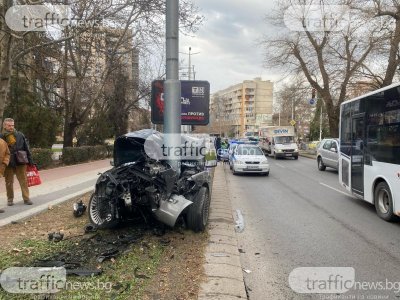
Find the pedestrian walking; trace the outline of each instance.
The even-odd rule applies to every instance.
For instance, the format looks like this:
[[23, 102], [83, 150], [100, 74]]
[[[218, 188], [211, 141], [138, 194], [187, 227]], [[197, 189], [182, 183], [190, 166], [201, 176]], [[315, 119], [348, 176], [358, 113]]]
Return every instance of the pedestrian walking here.
[[14, 120], [11, 118], [5, 118], [3, 124], [3, 128], [1, 137], [8, 145], [10, 153], [10, 160], [8, 165], [5, 169], [4, 175], [5, 179], [8, 206], [13, 206], [14, 192], [13, 186], [15, 173], [20, 185], [24, 204], [29, 205], [33, 204], [29, 197], [29, 191], [26, 172], [26, 167], [33, 164], [31, 153], [26, 139], [23, 133], [18, 131], [14, 127]]
[[220, 161], [221, 159], [220, 154], [221, 156], [221, 138], [219, 137], [218, 136], [215, 140], [215, 148], [217, 152], [217, 161]]
[[[1, 162], [0, 169], [0, 177], [4, 176], [4, 174], [5, 170], [9, 163], [10, 157], [10, 152], [8, 146], [8, 144], [2, 139], [0, 139], [0, 164]], [[0, 213], [4, 213], [4, 209], [0, 209]]]

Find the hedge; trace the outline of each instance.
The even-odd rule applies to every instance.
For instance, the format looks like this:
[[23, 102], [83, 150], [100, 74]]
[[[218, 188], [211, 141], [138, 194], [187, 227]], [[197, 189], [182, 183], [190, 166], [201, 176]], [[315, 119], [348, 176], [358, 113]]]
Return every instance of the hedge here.
[[52, 165], [53, 164], [52, 155], [53, 154], [51, 149], [32, 148], [31, 151], [33, 161], [37, 166], [40, 169], [46, 168]]
[[107, 158], [112, 156], [113, 146], [107, 146], [99, 145], [97, 146], [93, 146], [71, 147], [67, 147], [63, 148], [62, 153], [62, 162], [67, 165], [85, 162], [92, 160], [98, 160]]

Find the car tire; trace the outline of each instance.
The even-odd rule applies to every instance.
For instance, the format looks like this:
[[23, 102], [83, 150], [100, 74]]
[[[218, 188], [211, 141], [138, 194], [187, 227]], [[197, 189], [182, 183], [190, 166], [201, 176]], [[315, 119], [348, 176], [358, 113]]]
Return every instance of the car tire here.
[[186, 220], [188, 228], [195, 232], [204, 231], [208, 222], [210, 206], [210, 198], [209, 189], [204, 186], [199, 189], [193, 200], [193, 204], [190, 206], [186, 215]]
[[277, 156], [275, 151], [273, 155], [275, 160], [277, 159]]
[[107, 229], [114, 228], [119, 224], [119, 220], [113, 218], [112, 215], [111, 211], [109, 211], [109, 206], [104, 204], [105, 203], [99, 203], [99, 198], [95, 195], [97, 194], [93, 193], [90, 198], [88, 208], [89, 219], [91, 223], [95, 225], [99, 228]]
[[261, 174], [265, 176], [267, 176], [265, 177], [269, 176], [269, 171]]
[[298, 160], [298, 156], [294, 156], [294, 159], [297, 160]]
[[375, 187], [374, 194], [374, 202], [376, 211], [378, 216], [383, 219], [389, 222], [399, 221], [399, 217], [394, 214], [393, 207], [393, 201], [392, 194], [390, 190], [390, 188], [386, 182], [381, 182]]
[[326, 169], [326, 167], [323, 162], [321, 157], [318, 157], [317, 162], [318, 166], [318, 170], [323, 171], [327, 170]]

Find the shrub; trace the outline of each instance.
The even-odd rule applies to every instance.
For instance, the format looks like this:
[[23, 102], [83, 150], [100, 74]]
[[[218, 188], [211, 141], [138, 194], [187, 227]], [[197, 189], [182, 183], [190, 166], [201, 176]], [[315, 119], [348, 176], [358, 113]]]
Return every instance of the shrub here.
[[95, 160], [104, 159], [111, 156], [108, 147], [101, 145], [96, 146], [92, 146], [72, 147], [67, 147], [63, 148], [62, 160], [64, 164], [68, 165], [73, 164], [90, 161], [91, 160]]
[[33, 162], [37, 165], [38, 169], [41, 169], [46, 168], [52, 165], [53, 164], [52, 155], [52, 150], [50, 149], [32, 148], [31, 151]]

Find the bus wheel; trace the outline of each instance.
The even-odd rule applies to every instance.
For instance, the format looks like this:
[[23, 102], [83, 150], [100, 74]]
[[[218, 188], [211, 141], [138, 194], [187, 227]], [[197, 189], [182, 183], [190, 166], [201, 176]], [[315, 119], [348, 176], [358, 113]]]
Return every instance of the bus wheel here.
[[398, 217], [394, 214], [393, 209], [393, 200], [391, 192], [389, 187], [387, 183], [385, 182], [380, 182], [376, 187], [374, 193], [374, 202], [377, 213], [379, 217], [385, 220], [390, 222], [397, 221]]

